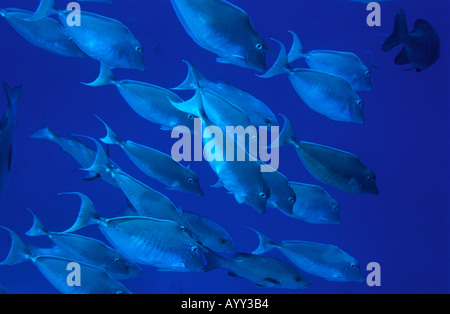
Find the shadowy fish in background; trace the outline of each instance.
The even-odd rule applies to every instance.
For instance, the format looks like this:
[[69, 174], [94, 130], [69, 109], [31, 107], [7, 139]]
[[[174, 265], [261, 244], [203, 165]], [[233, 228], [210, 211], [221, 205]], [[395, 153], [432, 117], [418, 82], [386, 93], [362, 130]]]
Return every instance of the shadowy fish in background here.
[[275, 116], [271, 110], [259, 99], [247, 92], [241, 89], [223, 81], [213, 82], [207, 79], [200, 71], [197, 66], [190, 62], [184, 61], [188, 67], [188, 73], [184, 82], [174, 89], [177, 90], [195, 90], [203, 88], [209, 89], [246, 113], [252, 125], [257, 126], [277, 126], [278, 124]]
[[293, 263], [302, 270], [313, 275], [323, 278], [330, 281], [347, 281], [364, 282], [364, 278], [360, 270], [360, 264], [355, 258], [349, 255], [336, 246], [324, 244], [301, 241], [284, 241], [277, 243], [271, 240], [256, 230], [252, 229], [258, 235], [260, 242], [259, 246], [252, 254], [262, 254], [274, 248], [276, 248], [283, 254]]
[[353, 53], [327, 50], [316, 50], [305, 52], [298, 37], [294, 32], [289, 31], [293, 37], [293, 44], [288, 56], [289, 64], [301, 58], [304, 58], [306, 63], [311, 69], [342, 77], [348, 81], [355, 91], [361, 90], [368, 91], [372, 89], [372, 85], [370, 77], [371, 73], [358, 56]]
[[85, 53], [77, 46], [65, 28], [56, 20], [50, 17], [46, 17], [33, 21], [27, 20], [34, 14], [32, 12], [19, 9], [9, 8], [7, 9], [0, 9], [0, 15], [4, 17], [7, 22], [26, 40], [36, 46], [57, 54], [68, 57], [86, 57]]
[[362, 99], [354, 90], [348, 81], [343, 77], [309, 69], [291, 69], [288, 60], [287, 52], [285, 47], [282, 43], [277, 41], [281, 47], [280, 53], [274, 65], [264, 74], [258, 76], [264, 78], [268, 78], [285, 73], [289, 74], [289, 79], [297, 93], [307, 106], [313, 110], [333, 120], [363, 124], [365, 122]]
[[134, 111], [143, 118], [153, 123], [161, 125], [161, 130], [171, 130], [177, 126], [187, 126], [191, 132], [194, 132], [194, 116], [181, 111], [172, 106], [171, 102], [184, 102], [181, 98], [171, 91], [155, 85], [131, 80], [117, 80], [107, 65], [102, 63], [100, 74], [94, 82], [85, 84], [85, 85], [92, 86], [115, 85], [120, 94]]
[[114, 278], [119, 280], [137, 277], [142, 273], [142, 269], [136, 264], [128, 260], [121, 254], [109, 247], [99, 240], [74, 234], [67, 233], [53, 232], [46, 230], [35, 214], [30, 210], [34, 220], [32, 226], [26, 235], [31, 236], [46, 236], [60, 249], [64, 251], [68, 259], [76, 260], [100, 268]]
[[[94, 162], [96, 158], [96, 151], [86, 145], [79, 140], [75, 136], [71, 139], [62, 138], [50, 129], [46, 127], [37, 131], [30, 136], [32, 138], [46, 140], [54, 143], [61, 147], [63, 151], [77, 161], [83, 168], [87, 168], [91, 166]], [[112, 178], [110, 173], [103, 170], [95, 173], [91, 173], [84, 180], [88, 181], [96, 179], [101, 178], [111, 185], [117, 186], [116, 181]], [[118, 166], [109, 159], [109, 162], [113, 167], [118, 168]]]
[[340, 224], [340, 206], [324, 189], [319, 186], [293, 182], [289, 182], [291, 187], [295, 192], [297, 199], [293, 208], [293, 214], [288, 216], [313, 224]]
[[0, 295], [3, 294], [9, 294], [9, 290], [8, 290], [2, 286], [0, 284]]
[[419, 72], [433, 65], [440, 58], [440, 40], [438, 35], [434, 28], [426, 21], [422, 19], [416, 20], [413, 31], [408, 33], [408, 28], [405, 13], [403, 9], [400, 9], [397, 13], [395, 18], [393, 34], [383, 43], [382, 48], [383, 51], [389, 51], [398, 45], [403, 44], [403, 48], [400, 53], [396, 56], [395, 61], [396, 65], [402, 65], [409, 64]]
[[363, 164], [357, 156], [347, 152], [318, 144], [300, 141], [297, 141], [290, 121], [286, 116], [282, 115], [285, 121], [284, 126], [279, 138], [280, 139], [274, 143], [280, 146], [293, 145], [295, 148], [302, 162], [312, 176], [321, 182], [335, 187], [346, 192], [351, 193], [380, 194], [376, 184], [376, 177], [373, 171]]
[[14, 146], [17, 121], [17, 103], [21, 94], [23, 89], [22, 86], [11, 88], [3, 81], [3, 88], [5, 92], [7, 100], [7, 110], [0, 119], [0, 197], [4, 192], [7, 185], [12, 167]]
[[268, 48], [264, 41], [254, 28], [247, 13], [233, 4], [223, 0], [170, 0], [179, 19], [186, 31], [195, 42], [200, 46], [218, 55], [217, 61], [221, 63], [228, 63], [262, 72], [266, 70], [265, 52]]
[[168, 189], [181, 191], [198, 195], [203, 196], [204, 194], [200, 186], [198, 176], [195, 172], [176, 161], [170, 156], [157, 150], [136, 143], [131, 141], [122, 141], [109, 126], [105, 122], [100, 119], [104, 125], [107, 131], [107, 135], [102, 140], [105, 144], [118, 145], [123, 149], [126, 154], [139, 169], [147, 175], [168, 186]]
[[[82, 10], [80, 13], [82, 22], [80, 26], [72, 27], [67, 24], [67, 19], [69, 14], [74, 12], [71, 10], [58, 10], [53, 0], [41, 0], [40, 4], [37, 10], [29, 20], [35, 21], [53, 14], [57, 14], [60, 21], [81, 50], [89, 56], [94, 59], [107, 64], [111, 68], [120, 68], [141, 70], [145, 69], [143, 53], [143, 47], [127, 27], [119, 21]], [[100, 3], [106, 1], [96, 1]]]
[[[7, 265], [13, 265], [25, 262], [28, 260], [32, 261], [33, 263], [53, 286], [62, 293], [67, 294], [130, 294], [127, 288], [111, 277], [105, 272], [99, 268], [79, 262], [57, 256], [47, 255], [41, 255], [39, 250], [23, 242], [16, 233], [6, 227], [0, 227], [9, 232], [11, 240], [11, 247], [10, 252], [6, 259], [0, 263], [0, 266]], [[67, 283], [67, 277], [69, 273], [67, 269], [68, 265], [73, 262], [77, 262], [80, 266], [80, 271], [82, 274], [82, 284], [79, 286], [69, 286]]]
[[87, 196], [80, 193], [64, 193], [78, 195], [82, 201], [79, 214], [75, 223], [67, 232], [72, 232], [93, 224], [98, 225], [99, 229], [116, 249], [130, 259], [138, 264], [149, 265], [156, 267], [160, 270], [169, 271], [187, 271], [202, 272], [205, 265], [203, 261], [201, 244], [192, 238], [187, 228], [171, 220], [164, 220], [146, 217], [120, 217], [108, 219], [104, 218], [100, 218], [97, 214], [92, 202]]
[[205, 255], [208, 262], [206, 269], [207, 271], [222, 268], [229, 269], [228, 276], [246, 279], [252, 281], [259, 287], [269, 287], [289, 289], [303, 289], [308, 288], [310, 284], [301, 271], [291, 264], [282, 260], [276, 258], [259, 256], [243, 253], [234, 253], [231, 259], [227, 259], [213, 252], [207, 252]]
[[[269, 172], [262, 172], [263, 178], [268, 185], [270, 189], [270, 197], [267, 202], [267, 206], [278, 209], [288, 215], [293, 214], [293, 207], [297, 199], [297, 197], [295, 193], [287, 179], [284, 175], [277, 171], [273, 171]], [[263, 164], [260, 160], [259, 163]], [[267, 167], [271, 166], [265, 165]]]

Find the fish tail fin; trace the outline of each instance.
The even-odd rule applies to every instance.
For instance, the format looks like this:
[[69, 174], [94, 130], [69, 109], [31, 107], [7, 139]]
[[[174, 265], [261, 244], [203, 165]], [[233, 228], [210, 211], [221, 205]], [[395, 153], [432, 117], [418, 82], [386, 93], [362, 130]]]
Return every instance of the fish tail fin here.
[[42, 18], [58, 13], [58, 10], [54, 0], [41, 0], [39, 6], [33, 15], [30, 18], [26, 19], [30, 21], [35, 21]]
[[40, 139], [52, 141], [55, 141], [61, 138], [55, 133], [47, 127], [46, 127], [37, 131], [30, 135], [30, 137], [36, 139]]
[[32, 214], [33, 218], [33, 224], [31, 228], [26, 232], [26, 235], [31, 236], [39, 236], [48, 235], [48, 231], [47, 231], [34, 213], [29, 209], [28, 209], [31, 214]]
[[16, 106], [22, 92], [24, 86], [20, 86], [12, 88], [5, 82], [3, 82], [3, 87], [8, 101], [8, 110], [16, 112]]
[[298, 37], [297, 34], [292, 31], [287, 31], [292, 34], [293, 38], [293, 43], [290, 51], [288, 55], [288, 62], [291, 63], [299, 59], [304, 58], [306, 54]]
[[93, 173], [98, 173], [104, 171], [108, 171], [110, 170], [109, 165], [109, 159], [105, 151], [100, 143], [96, 140], [90, 137], [81, 135], [76, 135], [79, 136], [84, 137], [89, 139], [93, 141], [96, 145], [97, 151], [96, 158], [93, 164], [88, 168], [83, 168], [82, 170]]
[[186, 63], [188, 67], [188, 73], [186, 78], [185, 78], [184, 82], [175, 88], [172, 89], [176, 90], [195, 90], [199, 88], [206, 79], [199, 69], [196, 65], [188, 61], [182, 60]]
[[253, 231], [258, 235], [260, 243], [259, 244], [258, 248], [251, 253], [257, 255], [262, 254], [268, 251], [277, 246], [277, 243], [276, 243], [258, 231], [249, 227], [246, 227], [249, 229]]
[[285, 146], [292, 145], [297, 147], [298, 146], [298, 142], [295, 136], [292, 125], [291, 121], [284, 115], [280, 113], [284, 120], [284, 125], [282, 130], [279, 136], [270, 147], [274, 148], [275, 147]]
[[113, 74], [110, 68], [105, 63], [101, 62], [100, 71], [98, 76], [94, 81], [90, 83], [86, 83], [82, 82], [82, 84], [93, 87], [115, 84], [117, 80], [116, 79]]
[[3, 18], [4, 17], [6, 16], [6, 12], [5, 9], [0, 8], [0, 14]]
[[388, 51], [395, 47], [403, 42], [404, 38], [408, 33], [408, 31], [405, 13], [401, 8], [397, 13], [395, 18], [394, 27], [393, 33], [386, 39], [382, 46], [382, 50], [384, 51]]
[[202, 97], [201, 95], [201, 91], [197, 89], [195, 95], [190, 99], [186, 101], [182, 102], [176, 102], [169, 99], [170, 103], [176, 108], [181, 111], [186, 113], [191, 114], [199, 118], [203, 118], [205, 115], [203, 107]]
[[25, 262], [30, 258], [30, 254], [29, 249], [27, 244], [23, 242], [17, 234], [11, 230], [5, 227], [1, 226], [0, 227], [8, 232], [11, 240], [11, 246], [10, 251], [8, 255], [4, 261], [0, 262], [0, 266], [7, 265], [13, 265]]
[[121, 145], [123, 141], [119, 138], [116, 134], [100, 117], [96, 116], [104, 125], [106, 129], [107, 133], [107, 135], [103, 138], [101, 138], [101, 141], [106, 144], [115, 145]]
[[63, 232], [68, 233], [73, 232], [83, 228], [89, 225], [96, 224], [98, 220], [100, 220], [92, 201], [89, 197], [81, 193], [75, 192], [70, 192], [66, 193], [61, 193], [57, 195], [78, 195], [81, 200], [81, 204], [78, 216], [73, 226], [65, 231]]
[[273, 40], [280, 44], [281, 47], [280, 52], [277, 59], [273, 65], [265, 74], [256, 76], [263, 78], [268, 78], [285, 73], [289, 72], [290, 70], [289, 62], [286, 47], [280, 42], [278, 40], [272, 39]]
[[204, 273], [205, 272], [221, 268], [228, 268], [229, 262], [231, 262], [227, 259], [221, 256], [209, 249], [205, 248], [203, 253], [206, 260], [206, 264], [203, 269]]

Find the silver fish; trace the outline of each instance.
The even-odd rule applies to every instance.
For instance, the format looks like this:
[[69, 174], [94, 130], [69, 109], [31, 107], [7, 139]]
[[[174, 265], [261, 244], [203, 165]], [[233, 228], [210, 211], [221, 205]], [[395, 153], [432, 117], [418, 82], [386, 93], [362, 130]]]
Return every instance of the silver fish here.
[[310, 69], [311, 69], [345, 78], [356, 91], [368, 91], [372, 89], [371, 76], [371, 72], [356, 54], [348, 52], [325, 50], [304, 51], [298, 36], [294, 32], [290, 31], [293, 36], [293, 44], [288, 56], [289, 64], [303, 57]]
[[197, 236], [198, 234], [199, 241], [206, 247], [216, 252], [232, 252], [236, 250], [236, 245], [227, 231], [215, 222], [201, 215], [190, 212], [183, 211], [182, 214], [190, 224], [194, 231]]
[[[111, 277], [105, 272], [99, 268], [76, 261], [57, 256], [47, 255], [40, 255], [36, 253], [40, 251], [34, 249], [22, 241], [18, 235], [8, 228], [0, 227], [9, 232], [12, 242], [10, 252], [7, 257], [0, 265], [13, 265], [25, 262], [28, 260], [32, 261], [33, 263], [53, 286], [62, 293], [67, 294], [130, 294], [131, 292], [123, 285]], [[66, 268], [73, 262], [80, 264], [80, 271], [82, 278], [82, 284], [79, 286], [69, 286], [67, 283], [67, 277], [69, 273]]]
[[311, 274], [325, 279], [331, 281], [350, 281], [363, 282], [364, 278], [360, 270], [360, 264], [355, 258], [349, 255], [336, 246], [332, 245], [300, 241], [283, 241], [280, 243], [276, 243], [257, 231], [252, 229], [256, 232], [260, 240], [260, 245], [252, 254], [262, 254], [274, 248], [276, 248], [298, 267], [304, 271]]
[[259, 76], [263, 78], [267, 78], [284, 73], [288, 73], [289, 79], [298, 94], [308, 107], [317, 112], [333, 120], [347, 122], [357, 123], [361, 124], [365, 122], [362, 99], [354, 90], [348, 81], [342, 77], [322, 72], [309, 69], [291, 69], [288, 62], [287, 52], [285, 47], [282, 43], [278, 42], [281, 46], [279, 57], [273, 66], [263, 75]]
[[282, 114], [285, 124], [277, 142], [279, 146], [292, 145], [295, 147], [298, 154], [305, 167], [315, 178], [321, 182], [335, 187], [346, 192], [352, 193], [380, 194], [376, 183], [376, 177], [373, 171], [363, 164], [359, 158], [353, 154], [333, 148], [313, 143], [296, 140], [290, 120]]
[[293, 182], [289, 182], [297, 197], [297, 201], [294, 205], [291, 217], [313, 224], [340, 224], [340, 206], [335, 199], [330, 196], [323, 188], [319, 186]]
[[153, 123], [161, 125], [161, 129], [166, 130], [171, 130], [177, 126], [187, 126], [193, 133], [194, 129], [193, 116], [179, 110], [172, 106], [170, 102], [183, 102], [183, 100], [171, 91], [158, 86], [142, 82], [127, 80], [117, 80], [112, 73], [108, 66], [102, 64], [100, 73], [98, 77], [94, 82], [85, 84], [89, 86], [100, 86], [112, 84], [116, 86], [118, 91], [132, 109], [143, 118]]
[[230, 63], [239, 66], [256, 70], [262, 72], [266, 70], [265, 55], [265, 50], [267, 50], [267, 46], [261, 37], [255, 30], [247, 13], [233, 4], [223, 0], [170, 0], [180, 21], [191, 38], [200, 46], [218, 55], [217, 61], [223, 63]]
[[151, 148], [134, 142], [121, 140], [111, 128], [106, 123], [101, 120], [103, 123], [107, 131], [107, 135], [102, 140], [105, 144], [119, 145], [138, 168], [147, 175], [155, 179], [169, 187], [169, 189], [191, 193], [202, 196], [204, 194], [200, 186], [198, 176], [195, 172], [176, 161], [170, 156], [157, 150]]
[[68, 259], [76, 260], [100, 268], [117, 280], [137, 277], [142, 273], [142, 269], [136, 264], [128, 260], [122, 255], [99, 240], [74, 234], [67, 233], [53, 232], [46, 230], [35, 214], [30, 211], [34, 219], [32, 227], [25, 234], [29, 236], [46, 236], [59, 248], [64, 251]]
[[188, 73], [184, 82], [174, 89], [179, 90], [196, 90], [200, 88], [204, 88], [209, 89], [246, 113], [252, 125], [257, 126], [277, 126], [278, 124], [276, 117], [270, 109], [260, 100], [248, 92], [223, 81], [213, 82], [207, 79], [200, 71], [197, 66], [190, 62], [184, 61], [188, 67]]
[[78, 193], [68, 193], [78, 195], [82, 201], [80, 212], [77, 220], [73, 226], [65, 232], [72, 232], [92, 224], [97, 224], [100, 230], [114, 247], [120, 252], [130, 259], [139, 264], [150, 265], [156, 267], [161, 270], [203, 272], [204, 264], [202, 257], [202, 246], [188, 234], [188, 230], [184, 227], [173, 221], [156, 219], [147, 217], [120, 217], [108, 219], [102, 218], [98, 216], [91, 200], [85, 195]]
[[280, 259], [269, 257], [257, 256], [244, 253], [234, 253], [231, 259], [227, 259], [217, 254], [211, 252], [206, 254], [208, 264], [207, 269], [210, 270], [218, 268], [224, 268], [229, 270], [229, 275], [233, 277], [248, 279], [260, 287], [271, 287], [287, 289], [303, 289], [308, 288], [310, 284], [301, 271], [291, 264]]
[[84, 57], [85, 53], [77, 46], [65, 28], [56, 20], [49, 17], [45, 17], [35, 21], [26, 20], [33, 15], [33, 12], [12, 8], [8, 8], [6, 9], [0, 9], [0, 15], [4, 17], [7, 22], [25, 39], [32, 44], [36, 46], [57, 54], [68, 57]]
[[29, 20], [35, 21], [39, 19], [53, 14], [57, 14], [60, 21], [78, 46], [82, 51], [92, 58], [106, 64], [111, 68], [121, 68], [143, 70], [145, 69], [143, 54], [143, 47], [127, 27], [117, 20], [81, 10], [80, 13], [82, 21], [79, 26], [74, 27], [67, 25], [68, 16], [74, 12], [70, 10], [59, 11], [56, 7], [54, 0], [41, 0], [40, 5], [35, 13]]
[[[31, 135], [31, 138], [40, 139], [46, 140], [54, 143], [61, 147], [62, 150], [78, 162], [83, 168], [87, 168], [91, 166], [94, 162], [96, 157], [96, 151], [86, 145], [73, 136], [73, 139], [68, 139], [61, 137], [47, 127], [37, 131]], [[100, 172], [94, 173], [90, 173], [88, 177], [85, 178], [85, 180], [92, 180], [100, 177], [111, 185], [118, 186], [114, 180], [111, 176], [109, 172], [107, 172], [102, 169]], [[115, 168], [120, 168], [115, 163], [108, 159], [108, 163]]]
[[4, 192], [8, 183], [13, 162], [14, 147], [15, 141], [15, 133], [17, 121], [17, 104], [23, 88], [21, 86], [13, 88], [10, 87], [3, 81], [3, 88], [5, 92], [7, 100], [7, 110], [0, 119], [0, 197]]

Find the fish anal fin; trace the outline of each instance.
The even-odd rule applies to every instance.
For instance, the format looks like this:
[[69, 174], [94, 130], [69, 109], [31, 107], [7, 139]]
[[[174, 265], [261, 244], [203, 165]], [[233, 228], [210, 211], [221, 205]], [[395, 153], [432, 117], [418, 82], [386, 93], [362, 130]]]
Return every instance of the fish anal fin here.
[[406, 47], [403, 47], [403, 48], [400, 53], [396, 56], [395, 60], [395, 64], [399, 65], [403, 65], [411, 63], [408, 57], [408, 53]]

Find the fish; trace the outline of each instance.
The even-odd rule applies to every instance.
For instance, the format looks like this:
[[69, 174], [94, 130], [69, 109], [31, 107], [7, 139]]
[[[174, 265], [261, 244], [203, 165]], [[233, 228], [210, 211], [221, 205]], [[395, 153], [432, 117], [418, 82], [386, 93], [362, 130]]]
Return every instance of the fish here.
[[[83, 143], [73, 135], [72, 138], [63, 138], [47, 127], [45, 127], [33, 133], [30, 138], [46, 140], [56, 144], [67, 154], [80, 164], [82, 168], [88, 168], [94, 163], [96, 156], [96, 151]], [[100, 172], [90, 173], [84, 180], [88, 181], [101, 178], [106, 182], [114, 186], [118, 186], [113, 178], [112, 178], [110, 173], [102, 170]], [[118, 168], [120, 167], [108, 158], [108, 163], [114, 168]]]
[[209, 80], [204, 76], [196, 65], [188, 61], [184, 61], [188, 67], [188, 73], [185, 81], [175, 88], [173, 90], [196, 90], [201, 88], [205, 88], [211, 91], [225, 99], [238, 108], [245, 112], [252, 125], [257, 126], [265, 126], [270, 127], [279, 125], [275, 116], [268, 106], [263, 103], [262, 101], [246, 91], [222, 80], [215, 82]]
[[259, 247], [252, 253], [258, 255], [266, 252], [274, 248], [278, 249], [281, 253], [287, 257], [291, 262], [302, 270], [308, 273], [325, 279], [329, 281], [352, 282], [365, 282], [365, 279], [361, 273], [359, 261], [336, 246], [332, 245], [317, 243], [302, 241], [284, 241], [277, 243], [273, 241], [258, 231], [251, 229], [258, 234], [260, 242]]
[[0, 285], [0, 295], [9, 294], [9, 290], [4, 287]]
[[359, 194], [369, 194], [376, 195], [380, 193], [376, 183], [376, 174], [371, 170], [354, 154], [326, 146], [314, 143], [302, 141], [297, 141], [290, 121], [286, 116], [282, 115], [285, 121], [284, 127], [280, 134], [279, 139], [275, 141], [275, 145], [283, 146], [290, 145], [294, 146], [303, 164], [307, 169], [311, 175], [321, 182], [337, 188], [348, 193]]
[[293, 218], [298, 219], [311, 224], [340, 224], [340, 204], [332, 197], [320, 186], [294, 182], [288, 182], [295, 193], [297, 201], [294, 203], [292, 215], [287, 215]]
[[33, 14], [33, 12], [20, 9], [10, 8], [5, 9], [0, 9], [0, 15], [26, 40], [37, 47], [42, 48], [59, 55], [67, 57], [82, 58], [86, 56], [86, 55], [76, 44], [65, 28], [56, 20], [50, 17], [46, 17], [33, 21], [28, 20]]
[[57, 247], [63, 251], [69, 259], [73, 259], [100, 268], [114, 278], [120, 280], [138, 277], [142, 273], [142, 269], [136, 264], [128, 260], [122, 255], [99, 240], [74, 234], [48, 231], [33, 212], [29, 210], [33, 217], [33, 225], [25, 234], [29, 236], [47, 236]]
[[399, 54], [395, 57], [395, 64], [400, 65], [410, 64], [412, 68], [419, 72], [428, 68], [434, 64], [440, 57], [440, 38], [436, 31], [430, 23], [422, 19], [416, 20], [412, 32], [409, 33], [404, 9], [400, 9], [396, 14], [393, 33], [385, 40], [382, 46], [382, 51], [389, 51], [398, 45], [403, 44], [403, 47]]
[[31, 21], [35, 21], [53, 14], [57, 15], [61, 23], [69, 33], [72, 39], [82, 51], [90, 57], [100, 62], [106, 63], [111, 68], [117, 68], [141, 70], [145, 70], [145, 65], [143, 53], [143, 46], [126, 26], [117, 20], [83, 10], [79, 11], [81, 22], [79, 26], [74, 27], [67, 25], [68, 17], [74, 12], [71, 10], [58, 10], [53, 0], [41, 0], [40, 4], [33, 16], [28, 19]]
[[[5, 227], [0, 228], [8, 231], [12, 242], [10, 252], [4, 261], [0, 263], [0, 266], [7, 265], [13, 265], [25, 262], [29, 260], [33, 263], [53, 286], [62, 293], [67, 294], [131, 294], [131, 292], [122, 284], [110, 276], [105, 272], [99, 268], [79, 262], [57, 256], [47, 255], [40, 255], [38, 250], [23, 242], [17, 234], [11, 230]], [[80, 266], [80, 273], [82, 284], [79, 286], [71, 286], [67, 284], [67, 278], [70, 273], [67, 269], [69, 264], [75, 262]]]
[[160, 125], [162, 130], [171, 130], [178, 126], [184, 126], [194, 133], [194, 116], [181, 111], [172, 106], [171, 102], [184, 102], [181, 98], [171, 91], [155, 85], [131, 80], [117, 80], [107, 65], [102, 64], [100, 73], [97, 79], [90, 83], [85, 83], [85, 85], [94, 86], [115, 85], [120, 94], [131, 108], [140, 116], [148, 121]]
[[267, 46], [263, 39], [256, 31], [250, 20], [249, 15], [240, 8], [224, 0], [171, 0], [173, 7], [178, 18], [186, 31], [195, 42], [203, 48], [219, 56], [216, 60], [221, 63], [230, 63], [234, 65], [262, 72], [266, 70], [265, 51], [269, 51]]
[[236, 245], [231, 237], [227, 231], [222, 227], [218, 224], [212, 220], [206, 217], [192, 212], [182, 211], [182, 216], [188, 221], [194, 232], [198, 237], [203, 246], [208, 248], [213, 251], [218, 252], [226, 252], [228, 253], [236, 251]]
[[367, 66], [366, 66], [356, 54], [350, 52], [346, 52], [326, 50], [314, 50], [306, 52], [303, 48], [298, 37], [294, 32], [290, 31], [293, 37], [293, 44], [288, 56], [289, 64], [303, 57], [309, 68], [315, 70], [342, 77], [347, 80], [355, 91], [368, 91], [372, 90], [371, 73]]
[[285, 73], [287, 73], [290, 81], [299, 96], [308, 107], [316, 112], [325, 116], [332, 120], [352, 123], [363, 124], [365, 121], [363, 105], [363, 101], [345, 78], [315, 70], [299, 68], [297, 69], [291, 69], [288, 60], [287, 52], [285, 47], [282, 43], [277, 41], [281, 47], [279, 55], [273, 66], [264, 75], [257, 75], [262, 78], [268, 78]]
[[221, 268], [229, 269], [228, 275], [232, 277], [247, 279], [255, 283], [258, 287], [292, 289], [305, 289], [309, 287], [310, 283], [301, 271], [291, 264], [278, 258], [259, 256], [239, 252], [234, 254], [230, 260], [212, 252], [207, 253], [208, 267], [205, 269], [210, 270]]
[[190, 193], [201, 196], [205, 195], [199, 183], [198, 175], [192, 170], [176, 161], [170, 156], [157, 150], [128, 140], [126, 141], [119, 138], [116, 134], [105, 122], [100, 119], [106, 128], [107, 134], [102, 140], [104, 143], [112, 145], [119, 145], [136, 166], [143, 172], [150, 177], [155, 179], [164, 184], [170, 189]]
[[162, 271], [175, 271], [184, 272], [188, 271], [199, 272], [203, 272], [204, 264], [202, 254], [202, 247], [200, 243], [192, 238], [187, 229], [183, 226], [171, 220], [164, 220], [139, 216], [129, 216], [112, 218], [108, 219], [99, 217], [90, 198], [83, 194], [79, 193], [63, 193], [66, 194], [73, 194], [79, 196], [81, 200], [81, 208], [77, 219], [73, 226], [64, 232], [70, 233], [90, 225], [97, 225], [100, 230], [112, 245], [122, 254], [136, 263], [144, 265], [150, 265]]
[[181, 210], [178, 209], [168, 197], [144, 184], [118, 168], [112, 167], [108, 161], [108, 158], [100, 143], [94, 139], [90, 138], [96, 144], [97, 150], [95, 161], [89, 168], [84, 169], [85, 171], [92, 172], [108, 172], [127, 198], [128, 202], [132, 205], [139, 215], [152, 218], [174, 221], [192, 230], [192, 229], [188, 222], [181, 214]]
[[[278, 209], [282, 212], [288, 215], [293, 214], [293, 209], [295, 202], [296, 204], [297, 197], [294, 191], [286, 177], [278, 171], [262, 172], [264, 181], [268, 184], [270, 191], [270, 198], [268, 199], [267, 206]], [[269, 167], [268, 165], [265, 166]]]
[[22, 86], [12, 88], [7, 85], [7, 83], [3, 82], [3, 88], [5, 92], [7, 100], [7, 108], [4, 114], [0, 118], [0, 196], [5, 192], [9, 179], [13, 164], [14, 147], [16, 134], [17, 114], [17, 104], [21, 95], [23, 88]]

